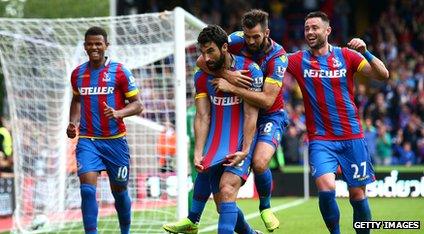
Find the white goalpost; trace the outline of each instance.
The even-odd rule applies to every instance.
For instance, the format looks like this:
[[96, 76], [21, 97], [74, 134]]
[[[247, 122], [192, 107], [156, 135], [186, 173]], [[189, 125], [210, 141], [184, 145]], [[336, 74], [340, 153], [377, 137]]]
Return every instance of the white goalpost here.
[[[111, 44], [107, 52], [111, 59], [121, 62], [132, 71], [140, 88], [145, 110], [142, 115], [125, 119], [131, 156], [131, 167], [129, 189], [133, 203], [132, 233], [162, 233], [161, 224], [187, 216], [188, 167], [186, 125], [186, 109], [188, 104], [192, 104], [193, 88], [192, 74], [198, 54], [195, 45], [198, 34], [205, 24], [179, 7], [171, 12], [153, 13], [126, 16], [72, 19], [10, 19], [0, 18], [0, 61], [5, 80], [14, 143], [15, 183], [16, 206], [13, 219], [15, 233], [82, 233], [79, 187], [75, 159], [75, 140], [69, 140], [66, 135], [71, 97], [70, 74], [73, 68], [87, 60], [83, 47], [84, 33], [90, 26], [100, 26], [108, 31]], [[97, 189], [99, 205], [99, 233], [117, 233], [119, 228], [107, 177], [102, 174], [99, 178]]]

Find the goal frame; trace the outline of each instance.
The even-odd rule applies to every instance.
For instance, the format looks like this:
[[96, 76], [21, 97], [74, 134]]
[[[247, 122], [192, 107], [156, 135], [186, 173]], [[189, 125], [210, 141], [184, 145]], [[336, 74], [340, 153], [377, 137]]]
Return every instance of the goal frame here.
[[[182, 218], [187, 216], [188, 210], [188, 190], [189, 186], [188, 173], [188, 161], [186, 111], [187, 106], [186, 89], [186, 46], [193, 42], [186, 41], [185, 35], [186, 24], [202, 29], [207, 25], [180, 7], [176, 7], [172, 12], [174, 17], [173, 34], [174, 32], [173, 40], [174, 46], [173, 50], [174, 54], [174, 69], [173, 78], [175, 98], [175, 110], [176, 149], [176, 171], [178, 184], [177, 209], [177, 213], [176, 218]], [[36, 41], [35, 44], [45, 44], [50, 42], [43, 41], [17, 34], [7, 36], [22, 40]], [[64, 177], [59, 184], [61, 192], [65, 192], [66, 164], [64, 161], [61, 165], [63, 174], [60, 178]], [[111, 16], [110, 30], [109, 34], [112, 42], [116, 35], [114, 28], [114, 18], [116, 17]], [[2, 67], [3, 73], [5, 77], [6, 86], [12, 86], [7, 78], [9, 76], [8, 71], [5, 67]], [[17, 182], [15, 177], [15, 191], [20, 191], [23, 181]], [[65, 155], [67, 148], [65, 143], [57, 154]], [[67, 118], [60, 121], [64, 131], [68, 123]], [[71, 91], [64, 98], [66, 103], [70, 104], [71, 98]], [[18, 152], [19, 142], [13, 141], [14, 152]], [[58, 209], [64, 210], [64, 196], [60, 196], [63, 198], [60, 203]], [[66, 63], [66, 68], [67, 74], [70, 74], [72, 67]], [[0, 50], [0, 60], [4, 65], [5, 58]], [[14, 108], [15, 104], [13, 100], [8, 99], [10, 107]], [[15, 163], [14, 170], [19, 171], [20, 164]], [[11, 19], [9, 20], [25, 21], [29, 19]], [[77, 57], [77, 53], [81, 53], [81, 49], [77, 49], [75, 57]], [[15, 223], [19, 231], [20, 222]], [[6, 31], [0, 31], [1, 35], [7, 33]], [[66, 135], [64, 134], [62, 140], [66, 141]], [[56, 47], [55, 43], [47, 46]], [[16, 120], [18, 116], [10, 116]], [[65, 156], [61, 160], [66, 161]]]
[[174, 37], [175, 73], [174, 81], [175, 93], [175, 100], [176, 118], [176, 142], [177, 164], [177, 180], [179, 185], [187, 185], [185, 186], [178, 186], [178, 196], [177, 200], [178, 218], [181, 219], [187, 216], [188, 212], [188, 162], [187, 157], [188, 153], [187, 144], [188, 140], [187, 135], [187, 124], [186, 119], [187, 111], [186, 102], [187, 104], [186, 95], [186, 72], [185, 65], [186, 63], [185, 44], [177, 42], [185, 41], [185, 20], [201, 28], [207, 27], [205, 24], [187, 12], [180, 7], [176, 7], [174, 10]]

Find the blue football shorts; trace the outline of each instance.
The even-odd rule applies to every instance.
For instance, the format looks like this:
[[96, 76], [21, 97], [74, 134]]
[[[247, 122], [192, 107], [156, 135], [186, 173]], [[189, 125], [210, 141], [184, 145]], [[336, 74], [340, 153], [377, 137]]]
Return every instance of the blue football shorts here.
[[336, 173], [338, 166], [340, 165], [342, 173], [343, 179], [349, 187], [359, 187], [371, 183], [375, 180], [375, 175], [366, 143], [364, 139], [355, 139], [351, 140], [332, 141], [324, 140], [314, 140], [309, 143], [309, 160], [312, 177], [315, 179], [326, 173]]
[[245, 159], [235, 166], [223, 166], [222, 164], [214, 166], [208, 169], [207, 174], [208, 172], [209, 180], [213, 194], [215, 194], [219, 192], [219, 186], [221, 177], [224, 172], [230, 172], [240, 177], [242, 181], [242, 184], [244, 184], [248, 177], [250, 173], [250, 167], [252, 160], [254, 150], [256, 143], [257, 138], [255, 137], [254, 137], [250, 150], [249, 154], [245, 157]]
[[125, 137], [122, 137], [114, 139], [103, 139], [81, 138], [77, 142], [76, 153], [78, 176], [88, 172], [97, 172], [106, 170], [108, 174], [111, 183], [122, 185], [126, 185], [128, 181], [130, 169], [130, 157], [128, 144]]
[[280, 143], [285, 130], [289, 122], [288, 117], [285, 111], [280, 111], [272, 113], [261, 115], [258, 120], [258, 137], [257, 142], [265, 142], [271, 145], [276, 149], [277, 149]]

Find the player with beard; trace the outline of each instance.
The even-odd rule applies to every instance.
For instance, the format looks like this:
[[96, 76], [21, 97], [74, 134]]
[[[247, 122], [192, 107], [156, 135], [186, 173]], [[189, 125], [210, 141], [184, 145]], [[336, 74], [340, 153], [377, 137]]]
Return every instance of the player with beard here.
[[[297, 52], [289, 56], [288, 72], [294, 76], [300, 86], [304, 102], [309, 145], [309, 153], [311, 172], [319, 192], [319, 207], [323, 218], [330, 233], [340, 233], [339, 221], [340, 215], [338, 206], [335, 199], [335, 174], [339, 165], [344, 179], [348, 185], [350, 201], [353, 208], [353, 221], [371, 221], [371, 213], [365, 191], [367, 185], [375, 180], [374, 171], [365, 141], [357, 108], [354, 103], [353, 97], [354, 81], [354, 74], [359, 73], [366, 77], [382, 80], [388, 80], [389, 73], [384, 64], [367, 50], [365, 42], [358, 38], [354, 38], [347, 44], [351, 49], [332, 46], [328, 42], [328, 37], [331, 32], [328, 16], [322, 12], [312, 12], [307, 15], [305, 19], [304, 37], [310, 49]], [[370, 229], [356, 229], [356, 233], [369, 233]]]
[[[280, 144], [284, 130], [287, 125], [288, 121], [284, 108], [284, 104], [282, 92], [282, 83], [288, 60], [287, 61], [286, 53], [282, 46], [269, 38], [270, 31], [268, 27], [268, 13], [261, 10], [251, 10], [243, 15], [242, 20], [242, 25], [243, 31], [234, 32], [229, 37], [229, 51], [234, 54], [243, 56], [249, 58], [258, 63], [264, 75], [264, 83], [262, 92], [253, 92], [245, 88], [250, 83], [251, 79], [240, 74], [240, 72], [223, 70], [213, 72], [225, 78], [216, 78], [213, 83], [219, 91], [233, 93], [256, 106], [260, 108], [260, 113], [257, 125], [258, 127], [258, 137], [253, 158], [252, 166], [255, 176], [255, 185], [259, 195], [260, 200], [259, 209], [261, 213], [261, 217], [268, 231], [272, 232], [279, 227], [280, 223], [272, 211], [270, 202], [271, 198], [272, 180], [272, 174], [268, 166], [271, 159]], [[198, 65], [203, 68], [203, 61], [199, 57]]]
[[[192, 206], [188, 217], [178, 222], [162, 225], [165, 230], [172, 233], [198, 233], [197, 221], [199, 209], [203, 210], [204, 206], [212, 191], [219, 212], [218, 232], [223, 234], [236, 232], [249, 234], [258, 232], [253, 230], [247, 223], [242, 212], [235, 203], [239, 189], [248, 177], [255, 143], [254, 138], [258, 113], [258, 109], [231, 93], [221, 92], [214, 87], [212, 81], [215, 77], [199, 69], [194, 76], [194, 80], [196, 91], [195, 101], [196, 109], [194, 124], [195, 137], [194, 164], [199, 173], [196, 179]], [[263, 77], [259, 66], [246, 58], [228, 53], [228, 37], [223, 29], [215, 25], [210, 25], [202, 30], [198, 38], [199, 47], [208, 69], [214, 71], [221, 69], [242, 70], [248, 70], [253, 81], [249, 89], [255, 92], [261, 92]]]

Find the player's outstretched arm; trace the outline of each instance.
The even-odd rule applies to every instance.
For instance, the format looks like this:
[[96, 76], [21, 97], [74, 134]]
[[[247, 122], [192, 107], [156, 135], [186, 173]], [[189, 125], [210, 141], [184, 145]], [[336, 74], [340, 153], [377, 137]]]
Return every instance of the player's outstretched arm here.
[[243, 143], [242, 150], [229, 155], [226, 158], [228, 162], [222, 165], [227, 166], [234, 166], [239, 164], [248, 154], [251, 148], [252, 142], [253, 144], [253, 139], [256, 132], [256, 126], [258, 115], [259, 109], [256, 107], [252, 105], [247, 102], [244, 102], [244, 115], [243, 138]]
[[385, 80], [389, 78], [389, 73], [383, 62], [379, 59], [373, 55], [367, 50], [365, 42], [362, 39], [358, 38], [353, 38], [347, 45], [351, 48], [357, 51], [363, 55], [368, 62], [359, 71], [362, 75], [375, 79], [381, 80]]
[[233, 85], [247, 89], [247, 88], [251, 87], [251, 82], [252, 84], [253, 79], [246, 74], [249, 73], [249, 70], [244, 70], [232, 71], [224, 68], [216, 72], [213, 72], [209, 70], [203, 57], [204, 56], [199, 56], [196, 62], [196, 65], [201, 69], [207, 73], [214, 76], [221, 77], [225, 78], [227, 80]]
[[140, 114], [143, 110], [143, 106], [140, 99], [139, 94], [126, 98], [129, 102], [125, 107], [119, 110], [115, 110], [115, 109], [109, 106], [104, 101], [104, 114], [109, 118], [122, 118], [134, 115], [136, 115]]
[[203, 152], [209, 130], [210, 122], [210, 104], [209, 99], [205, 95], [200, 97], [196, 97], [195, 104], [196, 108], [196, 112], [194, 120], [195, 147], [194, 150], [194, 164], [196, 168], [200, 173], [204, 169], [202, 164], [203, 156]]
[[80, 103], [79, 96], [78, 96], [74, 94], [72, 98], [72, 99], [70, 107], [70, 112], [69, 123], [67, 129], [67, 136], [70, 138], [75, 138], [77, 133], [77, 126], [80, 120], [80, 112], [81, 108]]

